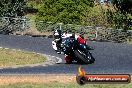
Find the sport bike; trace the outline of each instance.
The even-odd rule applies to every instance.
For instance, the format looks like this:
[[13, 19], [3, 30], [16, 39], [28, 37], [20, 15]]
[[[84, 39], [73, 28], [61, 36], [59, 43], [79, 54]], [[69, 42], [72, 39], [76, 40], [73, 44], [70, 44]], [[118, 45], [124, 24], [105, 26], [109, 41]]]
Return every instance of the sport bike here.
[[[89, 64], [94, 63], [95, 60], [93, 56], [92, 57], [92, 53], [88, 50], [93, 50], [93, 49], [89, 47], [86, 43], [82, 43], [79, 42], [73, 38], [66, 38], [64, 42], [63, 43], [63, 51], [66, 56], [65, 59], [67, 64], [68, 63], [72, 63], [73, 60], [74, 62], [74, 60], [80, 63], [82, 63]], [[85, 41], [86, 42], [86, 40], [82, 40]]]

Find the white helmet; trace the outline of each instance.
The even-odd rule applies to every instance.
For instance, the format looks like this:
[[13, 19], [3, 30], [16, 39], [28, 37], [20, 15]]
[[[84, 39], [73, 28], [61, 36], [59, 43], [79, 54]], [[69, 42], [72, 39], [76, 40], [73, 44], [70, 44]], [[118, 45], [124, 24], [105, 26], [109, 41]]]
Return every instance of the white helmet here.
[[61, 41], [62, 37], [61, 39], [62, 31], [57, 29], [56, 31], [55, 29], [53, 36], [54, 36], [54, 40], [58, 42], [59, 41]]

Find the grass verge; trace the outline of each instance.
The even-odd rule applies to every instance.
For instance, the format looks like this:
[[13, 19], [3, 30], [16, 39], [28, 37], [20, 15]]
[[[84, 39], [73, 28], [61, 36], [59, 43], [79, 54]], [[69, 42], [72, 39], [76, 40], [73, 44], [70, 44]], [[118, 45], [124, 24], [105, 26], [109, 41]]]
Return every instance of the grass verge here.
[[32, 52], [24, 51], [16, 50], [12, 49], [8, 49], [0, 48], [0, 66], [5, 67], [6, 66], [21, 65], [30, 64], [41, 63], [45, 61], [46, 60], [46, 56]]

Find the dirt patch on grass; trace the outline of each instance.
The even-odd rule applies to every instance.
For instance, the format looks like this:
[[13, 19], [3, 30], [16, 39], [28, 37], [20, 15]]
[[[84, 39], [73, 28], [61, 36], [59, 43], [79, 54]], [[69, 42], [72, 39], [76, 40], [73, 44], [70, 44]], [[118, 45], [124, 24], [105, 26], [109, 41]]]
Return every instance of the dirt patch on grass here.
[[72, 82], [76, 82], [76, 76], [75, 75], [71, 75], [59, 74], [60, 75], [56, 74], [57, 75], [53, 74], [55, 75], [51, 74], [44, 74], [34, 75], [36, 74], [30, 75], [22, 75], [16, 74], [18, 75], [0, 75], [0, 85], [12, 84], [19, 83], [49, 83], [54, 82], [65, 83]]

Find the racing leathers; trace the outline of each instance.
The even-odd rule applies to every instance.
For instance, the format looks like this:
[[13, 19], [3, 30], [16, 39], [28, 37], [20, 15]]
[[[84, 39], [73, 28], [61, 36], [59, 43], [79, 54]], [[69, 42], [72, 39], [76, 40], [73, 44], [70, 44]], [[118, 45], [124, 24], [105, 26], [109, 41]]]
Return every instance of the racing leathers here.
[[54, 39], [52, 42], [52, 46], [55, 51], [59, 54], [63, 54], [63, 42], [64, 44], [63, 40], [65, 40], [66, 38], [75, 37], [73, 38], [79, 42], [79, 43], [84, 44], [86, 43], [85, 39], [81, 36], [79, 35], [75, 35], [77, 34], [73, 35], [75, 34], [63, 33], [61, 37], [60, 41], [56, 41]]
[[[71, 63], [74, 57], [71, 55], [67, 54], [67, 51], [65, 47], [63, 46], [66, 42], [68, 38], [75, 38], [73, 39], [78, 40], [76, 41], [80, 44], [86, 44], [86, 40], [80, 35], [73, 34], [63, 33], [61, 36], [61, 38], [59, 42], [57, 40], [57, 43], [54, 39], [52, 42], [52, 46], [55, 51], [59, 54], [65, 54], [65, 59], [67, 63]], [[87, 48], [87, 49], [91, 49], [88, 45]], [[63, 42], [63, 40], [64, 40], [64, 41]]]
[[55, 38], [52, 42], [52, 46], [55, 51], [59, 54], [63, 54], [63, 40], [64, 40], [69, 37], [73, 35], [71, 34], [63, 33], [60, 39], [59, 38], [59, 42], [58, 40], [57, 42]]

